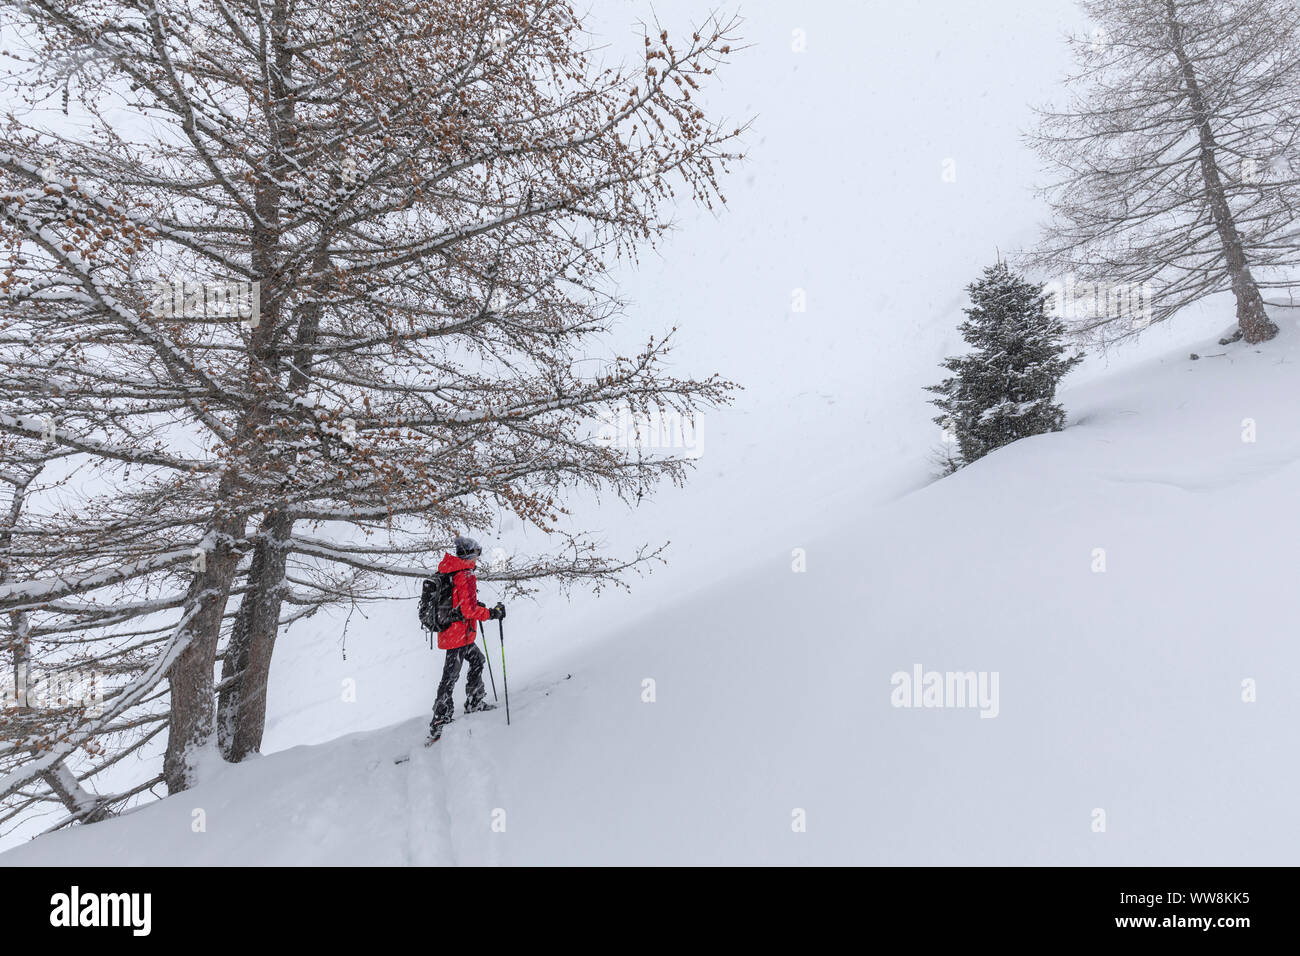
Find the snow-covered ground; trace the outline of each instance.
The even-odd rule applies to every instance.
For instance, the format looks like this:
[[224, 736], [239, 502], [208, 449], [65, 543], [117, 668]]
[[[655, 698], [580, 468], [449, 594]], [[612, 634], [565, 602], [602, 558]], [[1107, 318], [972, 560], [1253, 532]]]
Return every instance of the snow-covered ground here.
[[[787, 495], [772, 527], [807, 527], [801, 538], [774, 531], [763, 548], [724, 539], [681, 551], [676, 559], [708, 584], [655, 606], [625, 626], [610, 625], [594, 604], [566, 626], [587, 641], [512, 671], [512, 727], [500, 712], [458, 719], [435, 749], [420, 748], [436, 656], [412, 647], [413, 635], [387, 635], [421, 695], [359, 682], [359, 691], [400, 698], [410, 717], [396, 725], [208, 770], [195, 790], [102, 824], [47, 836], [0, 856], [3, 864], [480, 863], [1282, 864], [1300, 854], [1300, 834], [1293, 825], [1294, 729], [1300, 722], [1300, 651], [1293, 633], [1295, 568], [1300, 560], [1300, 351], [1291, 332], [1267, 347], [1199, 348], [1205, 359], [1189, 361], [1187, 351], [1068, 390], [1073, 427], [1004, 448], [957, 475], [871, 506], [836, 501], [838, 519], [813, 526], [828, 500]], [[976, 672], [990, 695], [976, 707], [899, 707], [896, 674], [923, 671]], [[806, 572], [792, 570], [794, 548], [805, 550]], [[192, 832], [200, 808], [207, 830]]]

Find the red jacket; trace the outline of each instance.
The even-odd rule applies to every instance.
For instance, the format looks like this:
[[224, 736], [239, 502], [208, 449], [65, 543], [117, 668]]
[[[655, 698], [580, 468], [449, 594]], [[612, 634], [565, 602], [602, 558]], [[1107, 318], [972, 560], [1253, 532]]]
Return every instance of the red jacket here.
[[437, 647], [445, 650], [457, 648], [474, 643], [477, 631], [476, 622], [490, 619], [489, 608], [479, 606], [477, 598], [477, 582], [474, 573], [475, 563], [461, 559], [447, 552], [437, 568], [440, 573], [453, 574], [452, 606], [460, 610], [464, 620], [452, 624], [438, 634]]

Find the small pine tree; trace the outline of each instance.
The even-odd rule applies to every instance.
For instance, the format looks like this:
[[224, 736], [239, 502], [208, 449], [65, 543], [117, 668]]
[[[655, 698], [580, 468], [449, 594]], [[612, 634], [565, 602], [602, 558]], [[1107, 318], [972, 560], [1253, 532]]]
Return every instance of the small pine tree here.
[[1081, 355], [1066, 356], [1065, 325], [1049, 314], [1041, 286], [1033, 285], [1000, 262], [986, 269], [982, 278], [968, 287], [972, 303], [959, 330], [973, 350], [965, 356], [947, 358], [943, 364], [953, 375], [927, 390], [942, 396], [931, 401], [943, 412], [933, 420], [955, 439], [959, 455], [947, 457], [947, 470], [951, 471], [975, 461], [995, 449], [1025, 437], [1063, 429], [1066, 411], [1054, 402], [1056, 389], [1063, 376], [1083, 359]]

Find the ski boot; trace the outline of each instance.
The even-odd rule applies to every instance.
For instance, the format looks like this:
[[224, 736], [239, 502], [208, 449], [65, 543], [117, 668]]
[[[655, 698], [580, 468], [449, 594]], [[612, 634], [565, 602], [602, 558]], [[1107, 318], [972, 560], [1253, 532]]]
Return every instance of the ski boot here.
[[426, 747], [430, 746], [437, 742], [442, 736], [443, 728], [452, 721], [451, 717], [446, 719], [436, 719], [431, 723], [429, 735], [425, 742]]

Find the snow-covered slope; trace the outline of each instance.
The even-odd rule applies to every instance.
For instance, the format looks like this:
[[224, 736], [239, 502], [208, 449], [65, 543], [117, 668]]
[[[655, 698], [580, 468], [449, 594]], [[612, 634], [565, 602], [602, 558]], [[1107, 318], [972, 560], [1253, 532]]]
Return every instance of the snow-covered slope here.
[[[875, 506], [854, 506], [855, 492], [774, 499], [764, 547], [745, 537], [677, 551], [678, 574], [715, 584], [662, 601], [622, 628], [600, 627], [589, 612], [572, 621], [589, 639], [569, 654], [521, 668], [511, 687], [512, 727], [500, 712], [458, 719], [435, 749], [422, 749], [424, 712], [396, 725], [208, 770], [197, 789], [105, 823], [47, 836], [0, 856], [3, 864], [486, 863], [1281, 864], [1297, 859], [1295, 730], [1300, 724], [1300, 651], [1295, 636], [1295, 576], [1300, 559], [1300, 350], [1291, 331], [1259, 351], [1237, 345], [1192, 363], [1185, 352], [1069, 390], [1070, 429], [1009, 446], [949, 478]], [[996, 709], [896, 707], [894, 674], [923, 670], [997, 673]], [[416, 671], [427, 682], [436, 658], [426, 653]], [[791, 570], [796, 547], [806, 554], [806, 572]], [[821, 528], [801, 539], [780, 528]], [[1243, 701], [1243, 682], [1252, 682], [1257, 700]], [[200, 808], [207, 830], [193, 832]]]

